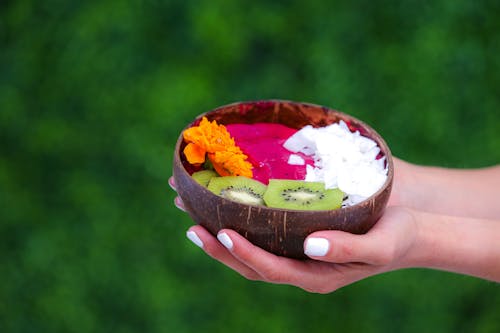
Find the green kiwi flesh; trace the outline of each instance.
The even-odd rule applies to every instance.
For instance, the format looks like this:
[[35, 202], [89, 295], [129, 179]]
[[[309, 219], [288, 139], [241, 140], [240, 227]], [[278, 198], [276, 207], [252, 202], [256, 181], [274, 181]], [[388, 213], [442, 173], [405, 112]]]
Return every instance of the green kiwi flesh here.
[[214, 177], [218, 177], [218, 175], [215, 171], [211, 170], [201, 170], [203, 171], [199, 171], [192, 174], [192, 177], [196, 182], [205, 187], [207, 187], [210, 180]]
[[264, 205], [263, 195], [267, 187], [261, 182], [242, 176], [226, 176], [224, 177], [213, 177], [208, 184], [208, 190], [227, 199], [250, 205]]
[[264, 200], [267, 206], [277, 208], [300, 210], [331, 210], [340, 208], [342, 204], [344, 193], [338, 189], [325, 189], [324, 184], [319, 182], [310, 182], [295, 180], [287, 180], [271, 179], [264, 195]]

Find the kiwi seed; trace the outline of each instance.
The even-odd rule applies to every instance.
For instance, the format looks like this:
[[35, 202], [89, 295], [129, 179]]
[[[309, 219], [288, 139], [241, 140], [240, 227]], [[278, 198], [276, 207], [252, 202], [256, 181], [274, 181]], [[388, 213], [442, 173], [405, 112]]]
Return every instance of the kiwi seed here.
[[264, 195], [264, 200], [267, 206], [277, 208], [301, 210], [329, 210], [336, 209], [341, 207], [344, 194], [338, 189], [325, 189], [324, 184], [319, 182], [310, 182], [295, 180], [285, 180], [271, 179]]
[[263, 195], [267, 187], [262, 183], [253, 179], [241, 176], [226, 176], [224, 177], [213, 177], [208, 184], [208, 189], [218, 195], [227, 199], [250, 205], [264, 205]]

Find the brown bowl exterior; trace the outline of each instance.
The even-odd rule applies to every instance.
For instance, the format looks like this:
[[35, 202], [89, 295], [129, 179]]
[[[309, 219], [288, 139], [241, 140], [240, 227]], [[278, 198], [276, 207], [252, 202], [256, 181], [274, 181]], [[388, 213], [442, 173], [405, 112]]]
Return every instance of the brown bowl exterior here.
[[188, 213], [195, 222], [203, 226], [215, 236], [219, 230], [226, 228], [235, 230], [254, 244], [274, 254], [295, 258], [304, 258], [303, 243], [307, 235], [315, 231], [324, 230], [340, 230], [356, 234], [366, 233], [382, 215], [390, 195], [393, 181], [393, 164], [391, 152], [382, 137], [366, 124], [351, 116], [325, 107], [311, 104], [277, 100], [268, 100], [255, 102], [244, 102], [227, 105], [201, 115], [186, 128], [198, 123], [204, 115], [210, 120], [216, 120], [219, 124], [268, 122], [279, 123], [298, 129], [310, 124], [316, 127], [322, 127], [343, 120], [347, 123], [350, 128], [359, 130], [361, 134], [374, 140], [378, 145], [388, 164], [388, 177], [382, 188], [368, 199], [354, 206], [328, 211], [306, 211], [279, 209], [260, 206], [251, 206], [231, 201], [215, 195], [193, 180], [186, 168], [186, 163], [180, 151], [184, 145], [182, 135], [179, 136], [175, 149], [173, 168], [173, 174], [178, 192]]

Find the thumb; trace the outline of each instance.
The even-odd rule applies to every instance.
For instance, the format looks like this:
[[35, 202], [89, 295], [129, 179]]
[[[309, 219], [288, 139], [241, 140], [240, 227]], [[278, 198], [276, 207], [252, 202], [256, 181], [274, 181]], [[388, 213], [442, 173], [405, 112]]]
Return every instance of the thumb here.
[[391, 247], [389, 242], [369, 234], [358, 235], [340, 231], [320, 231], [311, 234], [307, 237], [304, 243], [304, 250], [305, 254], [313, 259], [335, 263], [347, 263], [354, 262], [381, 265], [389, 263], [392, 255]]

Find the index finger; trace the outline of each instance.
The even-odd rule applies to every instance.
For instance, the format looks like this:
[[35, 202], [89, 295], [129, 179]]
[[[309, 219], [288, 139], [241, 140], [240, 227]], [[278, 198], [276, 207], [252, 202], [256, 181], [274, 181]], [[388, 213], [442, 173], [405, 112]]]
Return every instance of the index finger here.
[[220, 231], [218, 235], [219, 240], [230, 238], [229, 244], [222, 242], [236, 259], [258, 273], [265, 281], [280, 284], [291, 284], [310, 291], [316, 284], [322, 280], [326, 265], [332, 266], [331, 264], [313, 260], [301, 260], [278, 256], [264, 250], [254, 245], [236, 232], [232, 230], [225, 229]]

